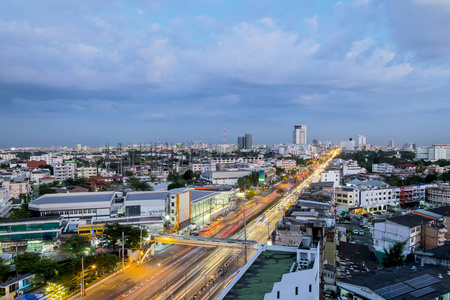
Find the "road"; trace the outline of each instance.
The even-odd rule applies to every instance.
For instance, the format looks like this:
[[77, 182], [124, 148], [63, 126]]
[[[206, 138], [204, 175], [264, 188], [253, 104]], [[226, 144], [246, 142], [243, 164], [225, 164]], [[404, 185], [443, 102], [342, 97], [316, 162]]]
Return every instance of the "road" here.
[[[195, 295], [196, 299], [208, 299], [219, 294], [229, 279], [229, 276], [245, 264], [245, 251], [225, 248], [214, 248], [172, 245], [159, 252], [155, 257], [138, 267], [133, 265], [123, 273], [116, 276], [106, 281], [92, 290], [88, 291], [85, 299], [117, 299], [122, 294], [124, 298], [137, 300], [150, 299], [190, 299]], [[243, 223], [244, 210], [248, 221], [248, 219], [256, 214], [280, 195], [274, 191], [265, 196], [258, 196], [246, 203], [239, 211], [229, 214], [221, 221], [213, 223], [209, 231], [203, 233], [204, 236], [226, 237], [244, 239], [243, 232], [235, 232]], [[270, 233], [274, 230], [277, 223], [282, 217], [287, 206], [295, 201], [299, 192], [312, 182], [309, 177], [295, 190], [289, 191], [277, 205], [247, 225], [247, 239], [256, 241], [262, 244], [266, 243]], [[331, 157], [311, 175], [319, 175], [331, 160]], [[248, 250], [247, 255], [248, 260], [256, 252]], [[219, 268], [224, 272], [219, 277]], [[290, 184], [283, 184], [284, 189]], [[203, 290], [202, 294], [197, 293]]]

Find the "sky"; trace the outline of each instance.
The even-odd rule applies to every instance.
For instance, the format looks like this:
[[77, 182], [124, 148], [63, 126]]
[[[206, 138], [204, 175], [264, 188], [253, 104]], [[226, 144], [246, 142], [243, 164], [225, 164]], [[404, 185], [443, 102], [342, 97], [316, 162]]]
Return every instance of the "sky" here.
[[308, 142], [316, 139], [336, 142], [365, 135], [369, 144], [387, 145], [390, 138], [398, 144], [412, 142], [421, 145], [450, 142], [450, 0], [349, 1], [275, 0], [261, 0], [105, 1], [14, 0], [0, 3], [0, 147], [48, 146], [81, 144], [96, 146], [120, 143], [147, 143], [161, 141], [173, 143], [191, 141], [221, 143], [226, 128], [226, 143], [237, 143], [237, 137], [251, 131], [254, 144], [292, 143], [293, 124], [308, 124]]

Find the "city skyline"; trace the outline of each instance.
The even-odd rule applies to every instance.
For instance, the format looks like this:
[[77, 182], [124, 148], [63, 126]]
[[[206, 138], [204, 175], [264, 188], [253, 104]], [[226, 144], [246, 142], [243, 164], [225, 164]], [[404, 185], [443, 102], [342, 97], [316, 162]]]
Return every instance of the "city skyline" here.
[[106, 7], [104, 1], [92, 1], [88, 7], [81, 3], [62, 4], [57, 1], [43, 1], [36, 7], [31, 0], [0, 3], [0, 93], [2, 137], [0, 147], [10, 147], [84, 144], [100, 146], [106, 142], [151, 142], [159, 139], [175, 143], [190, 140], [199, 140], [218, 144], [222, 142], [223, 122], [226, 126], [228, 144], [244, 131], [253, 133], [254, 144], [277, 144], [292, 141], [292, 124], [308, 124], [308, 142], [317, 139], [337, 142], [363, 134], [369, 144], [386, 145], [391, 138], [399, 145], [408, 142], [424, 145], [450, 142], [444, 129], [449, 127], [450, 103], [448, 99], [450, 74], [449, 3], [444, 1], [400, 1], [384, 3], [366, 0], [322, 2], [316, 1], [295, 2], [245, 1], [210, 1], [182, 2], [175, 6], [164, 1], [110, 1]]

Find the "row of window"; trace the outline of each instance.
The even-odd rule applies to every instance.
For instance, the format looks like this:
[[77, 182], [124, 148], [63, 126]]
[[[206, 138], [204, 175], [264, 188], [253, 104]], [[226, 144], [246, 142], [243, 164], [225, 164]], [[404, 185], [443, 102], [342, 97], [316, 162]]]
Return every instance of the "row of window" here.
[[52, 211], [47, 211], [41, 212], [41, 215], [53, 214], [68, 215], [84, 214], [88, 214], [97, 213], [97, 209], [82, 209], [78, 210], [70, 210]]

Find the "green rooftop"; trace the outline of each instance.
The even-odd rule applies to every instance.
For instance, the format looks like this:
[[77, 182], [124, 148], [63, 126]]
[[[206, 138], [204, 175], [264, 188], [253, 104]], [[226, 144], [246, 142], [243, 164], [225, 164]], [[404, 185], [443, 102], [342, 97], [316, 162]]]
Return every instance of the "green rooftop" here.
[[226, 296], [224, 300], [242, 299], [249, 300], [259, 300], [263, 299], [265, 294], [271, 292], [275, 282], [281, 281], [283, 274], [289, 273], [294, 262], [296, 262], [296, 252], [287, 252], [266, 250], [260, 254], [260, 255], [252, 265]]

